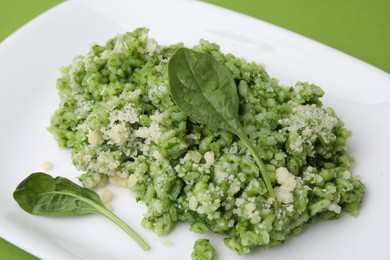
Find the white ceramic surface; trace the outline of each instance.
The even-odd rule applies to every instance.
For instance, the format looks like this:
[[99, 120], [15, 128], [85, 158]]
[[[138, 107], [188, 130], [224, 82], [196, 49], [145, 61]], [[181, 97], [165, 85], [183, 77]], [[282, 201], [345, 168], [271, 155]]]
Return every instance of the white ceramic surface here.
[[[127, 0], [72, 0], [55, 7], [27, 24], [0, 44], [0, 161], [0, 236], [43, 259], [189, 259], [194, 241], [202, 237], [210, 238], [217, 250], [220, 259], [390, 259], [388, 244], [390, 204], [390, 175], [389, 170], [390, 148], [390, 75], [358, 60], [311, 40], [255, 19], [201, 2], [188, 0]], [[114, 211], [143, 236], [153, 249], [145, 253], [121, 230], [104, 218], [97, 216], [88, 216], [76, 218], [50, 218], [30, 215], [22, 211], [13, 200], [12, 193], [17, 184], [31, 172], [40, 170], [41, 163], [47, 160], [55, 164], [51, 174], [65, 176], [75, 181], [78, 174], [72, 165], [68, 151], [59, 149], [53, 138], [46, 130], [50, 117], [58, 103], [56, 81], [61, 66], [69, 64], [74, 56], [86, 53], [92, 42], [102, 43], [121, 32], [132, 30], [139, 26], [150, 27], [150, 35], [163, 44], [183, 42], [190, 46], [203, 38], [219, 43], [224, 51], [264, 64], [271, 75], [287, 85], [299, 80], [318, 84], [327, 92], [324, 101], [326, 105], [333, 106], [354, 134], [348, 145], [357, 162], [352, 172], [362, 176], [367, 188], [367, 194], [359, 217], [355, 219], [347, 215], [336, 221], [321, 221], [309, 226], [302, 235], [291, 239], [281, 246], [268, 250], [256, 250], [249, 255], [238, 256], [223, 245], [222, 236], [208, 234], [200, 235], [190, 232], [186, 224], [179, 224], [171, 234], [164, 238], [158, 238], [153, 232], [145, 230], [139, 224], [145, 209], [145, 205], [139, 204], [123, 189], [111, 187], [115, 195], [113, 203]], [[164, 245], [165, 240], [174, 243], [171, 247]]]

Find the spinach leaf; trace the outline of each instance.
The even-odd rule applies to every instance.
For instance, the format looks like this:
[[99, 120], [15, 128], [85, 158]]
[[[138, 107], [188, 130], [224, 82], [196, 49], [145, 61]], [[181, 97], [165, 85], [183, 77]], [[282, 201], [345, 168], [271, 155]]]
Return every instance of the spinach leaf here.
[[275, 210], [278, 206], [272, 185], [269, 180], [266, 168], [255, 148], [244, 132], [240, 123], [238, 115], [239, 103], [237, 92], [237, 88], [232, 75], [227, 68], [210, 55], [194, 51], [184, 48], [179, 48], [171, 58], [168, 65], [168, 73], [171, 96], [178, 107], [190, 117], [197, 122], [228, 131], [239, 136], [253, 156], [260, 170], [270, 196], [273, 200]]
[[54, 178], [46, 173], [37, 172], [32, 174], [22, 181], [16, 188], [13, 194], [14, 198], [22, 209], [29, 213], [34, 215], [55, 216], [77, 216], [89, 214], [99, 214], [105, 216], [120, 227], [132, 237], [139, 246], [145, 250], [150, 248], [143, 239], [131, 228], [123, 221], [109, 210], [105, 208], [103, 203], [98, 194], [92, 190], [82, 187], [63, 177], [58, 177]]
[[238, 116], [239, 102], [235, 83], [228, 69], [210, 56], [202, 53], [192, 51], [188, 49], [181, 48], [172, 56], [168, 64], [169, 82], [172, 97], [176, 104], [189, 116], [196, 121], [221, 129], [229, 131], [240, 128]]

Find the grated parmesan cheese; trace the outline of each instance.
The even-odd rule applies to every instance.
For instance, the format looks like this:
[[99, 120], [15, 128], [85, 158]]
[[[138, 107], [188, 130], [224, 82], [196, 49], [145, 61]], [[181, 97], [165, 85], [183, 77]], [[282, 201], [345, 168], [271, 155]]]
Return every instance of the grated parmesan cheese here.
[[102, 197], [103, 202], [107, 203], [111, 201], [113, 196], [112, 192], [108, 189], [107, 188], [103, 190]]
[[127, 181], [126, 179], [118, 176], [110, 176], [109, 178], [109, 182], [115, 185], [123, 187], [126, 187]]
[[95, 146], [101, 143], [103, 139], [101, 135], [101, 134], [94, 132], [89, 132], [88, 135], [87, 134], [89, 144], [92, 144], [90, 145]]
[[214, 165], [215, 160], [215, 156], [214, 152], [209, 151], [205, 153], [204, 156], [206, 162], [205, 166], [206, 168], [210, 168], [213, 164]]
[[53, 165], [52, 163], [48, 161], [44, 161], [41, 165], [42, 170], [44, 171], [48, 171], [52, 170], [53, 166]]
[[277, 183], [281, 185], [277, 187], [275, 187], [275, 195], [278, 201], [285, 204], [292, 203], [293, 201], [293, 195], [292, 193], [296, 186], [296, 180], [294, 175], [289, 172], [287, 168], [283, 167], [279, 167], [276, 171], [276, 177]]

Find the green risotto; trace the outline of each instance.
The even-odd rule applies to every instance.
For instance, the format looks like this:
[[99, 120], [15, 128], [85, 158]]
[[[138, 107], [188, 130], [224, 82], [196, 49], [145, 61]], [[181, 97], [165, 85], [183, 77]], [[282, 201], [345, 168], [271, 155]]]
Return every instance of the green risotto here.
[[167, 235], [179, 221], [190, 223], [190, 230], [199, 233], [210, 231], [225, 235], [224, 243], [239, 254], [247, 253], [256, 246], [267, 248], [281, 244], [288, 238], [301, 233], [307, 225], [317, 219], [336, 219], [344, 211], [356, 216], [364, 194], [364, 186], [359, 178], [351, 174], [350, 169], [354, 159], [346, 151], [346, 143], [351, 134], [337, 116], [333, 109], [323, 106], [320, 99], [325, 94], [319, 86], [299, 81], [295, 86], [285, 87], [269, 76], [261, 65], [221, 52], [218, 45], [202, 40], [192, 50], [210, 55], [230, 71], [236, 84], [239, 103], [239, 120], [243, 129], [264, 163], [275, 194], [277, 208], [273, 207], [274, 200], [270, 197], [261, 174], [251, 154], [241, 140], [230, 132], [197, 123], [186, 115], [174, 102], [170, 92], [168, 76], [168, 63], [171, 57], [183, 44], [161, 46], [153, 39], [148, 36], [148, 29], [139, 28], [131, 32], [117, 36], [103, 45], [93, 45], [87, 55], [76, 57], [72, 64], [62, 69], [62, 75], [58, 80], [58, 88], [61, 101], [60, 106], [51, 119], [50, 131], [58, 141], [59, 146], [70, 148], [73, 163], [81, 173], [80, 179], [84, 186], [91, 188], [109, 181], [127, 187], [136, 194], [137, 200], [145, 202], [148, 208], [141, 223], [143, 227], [153, 230], [160, 236]]

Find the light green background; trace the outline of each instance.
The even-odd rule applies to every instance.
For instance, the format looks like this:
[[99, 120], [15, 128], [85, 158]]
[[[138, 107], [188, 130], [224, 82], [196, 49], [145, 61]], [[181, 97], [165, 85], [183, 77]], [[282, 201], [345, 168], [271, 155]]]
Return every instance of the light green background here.
[[204, 0], [207, 2], [214, 3], [261, 19], [306, 36], [342, 51], [373, 65], [390, 73], [390, 0], [384, 0], [274, 0]]
[[[385, 71], [390, 72], [390, 0], [384, 0], [258, 0], [204, 0], [207, 2], [219, 5], [269, 22], [319, 41], [371, 64]], [[0, 42], [20, 27], [44, 11], [61, 2], [60, 0], [0, 0]], [[0, 260], [16, 259], [20, 260], [35, 258], [0, 238]]]

